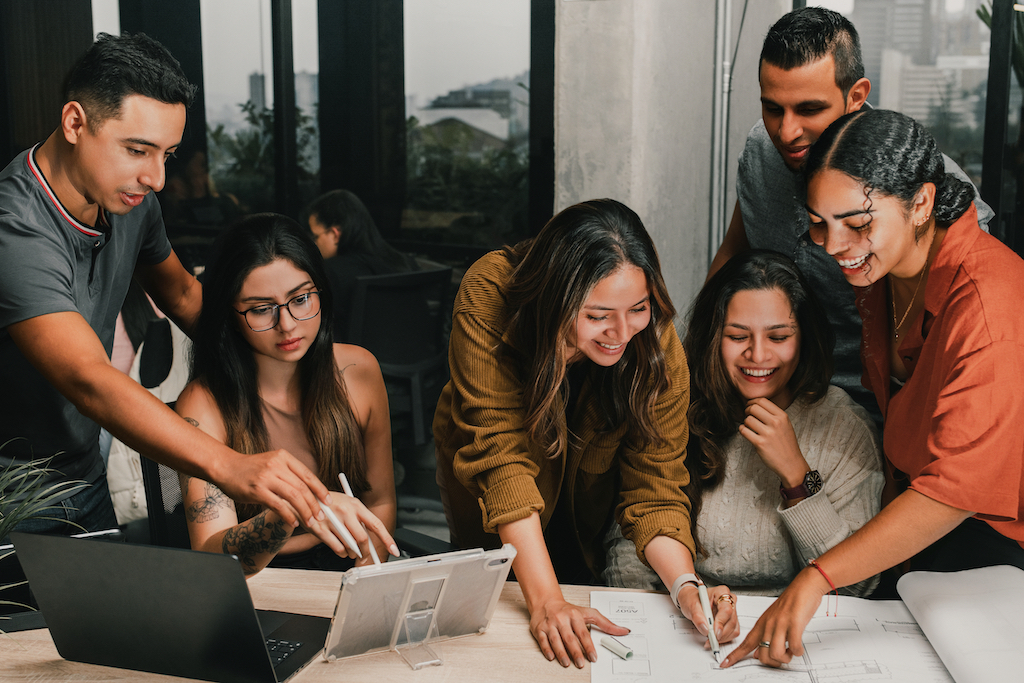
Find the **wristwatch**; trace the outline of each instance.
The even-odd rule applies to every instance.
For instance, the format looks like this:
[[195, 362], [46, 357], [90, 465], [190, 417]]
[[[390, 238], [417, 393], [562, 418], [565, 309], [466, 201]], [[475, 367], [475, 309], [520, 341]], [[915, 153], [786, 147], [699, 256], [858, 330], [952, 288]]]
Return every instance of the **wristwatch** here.
[[801, 484], [791, 488], [786, 488], [780, 484], [780, 493], [785, 500], [789, 500], [813, 496], [820, 491], [823, 485], [823, 481], [818, 471], [812, 470], [806, 473]]

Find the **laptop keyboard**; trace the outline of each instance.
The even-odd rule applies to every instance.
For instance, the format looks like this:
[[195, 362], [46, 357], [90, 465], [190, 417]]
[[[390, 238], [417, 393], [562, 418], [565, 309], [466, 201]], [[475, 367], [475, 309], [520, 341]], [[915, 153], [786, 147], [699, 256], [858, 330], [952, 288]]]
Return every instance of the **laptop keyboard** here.
[[300, 648], [304, 644], [301, 642], [291, 641], [269, 638], [266, 641], [267, 649], [270, 655], [273, 666], [276, 667], [289, 656]]

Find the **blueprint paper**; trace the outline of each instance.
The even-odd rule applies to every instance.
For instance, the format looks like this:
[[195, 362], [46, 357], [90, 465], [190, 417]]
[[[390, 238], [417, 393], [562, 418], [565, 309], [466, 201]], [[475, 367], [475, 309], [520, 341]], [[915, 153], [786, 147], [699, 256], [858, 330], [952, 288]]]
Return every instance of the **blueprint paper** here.
[[991, 683], [995, 681], [1019, 681], [1024, 679], [1020, 654], [1024, 644], [1024, 571], [1011, 566], [997, 566], [951, 573], [911, 572], [898, 581], [898, 591], [943, 660], [950, 673], [958, 683]]
[[[720, 669], [693, 624], [681, 616], [667, 595], [636, 592], [595, 591], [591, 593], [591, 606], [609, 617], [614, 623], [631, 629], [630, 635], [615, 637], [635, 651], [632, 659], [622, 660], [604, 648], [597, 647], [598, 661], [591, 665], [591, 683], [650, 683], [692, 681], [708, 681], [712, 683], [858, 683], [874, 681], [902, 681], [916, 683], [949, 683], [953, 681], [913, 617], [901, 601], [871, 601], [843, 596], [839, 598], [839, 617], [825, 616], [825, 602], [808, 625], [804, 635], [805, 654], [783, 669], [764, 668], [754, 658], [741, 661], [729, 669]], [[737, 640], [722, 645], [723, 657], [734, 649], [774, 598], [738, 596], [737, 603], [741, 633]]]

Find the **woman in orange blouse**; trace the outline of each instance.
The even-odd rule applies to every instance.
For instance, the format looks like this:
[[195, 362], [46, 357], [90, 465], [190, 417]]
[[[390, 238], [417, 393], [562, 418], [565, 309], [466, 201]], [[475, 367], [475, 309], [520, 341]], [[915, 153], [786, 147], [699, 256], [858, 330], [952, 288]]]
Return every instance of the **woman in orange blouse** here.
[[803, 653], [800, 637], [825, 594], [913, 558], [911, 568], [951, 571], [995, 564], [1024, 565], [1024, 476], [1024, 320], [1019, 311], [1024, 295], [1024, 262], [1006, 246], [979, 229], [971, 186], [945, 173], [935, 141], [918, 122], [894, 111], [870, 110], [844, 116], [830, 126], [813, 148], [806, 170], [812, 239], [834, 257], [848, 281], [858, 289], [858, 305], [865, 323], [862, 350], [866, 386], [873, 390], [884, 417], [884, 450], [891, 476], [887, 506], [860, 530], [803, 569], [727, 660], [726, 667], [756, 649], [761, 663], [777, 665]]

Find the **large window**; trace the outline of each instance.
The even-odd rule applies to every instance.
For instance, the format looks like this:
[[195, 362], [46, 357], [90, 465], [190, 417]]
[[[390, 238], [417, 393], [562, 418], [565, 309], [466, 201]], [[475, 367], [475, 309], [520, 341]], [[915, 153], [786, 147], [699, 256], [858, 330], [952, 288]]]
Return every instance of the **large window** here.
[[482, 3], [477, 0], [422, 0], [404, 4], [405, 80], [407, 132], [406, 155], [407, 172], [406, 203], [402, 216], [401, 235], [405, 240], [454, 243], [491, 248], [528, 236], [530, 89], [530, 0], [511, 0], [500, 3]]

